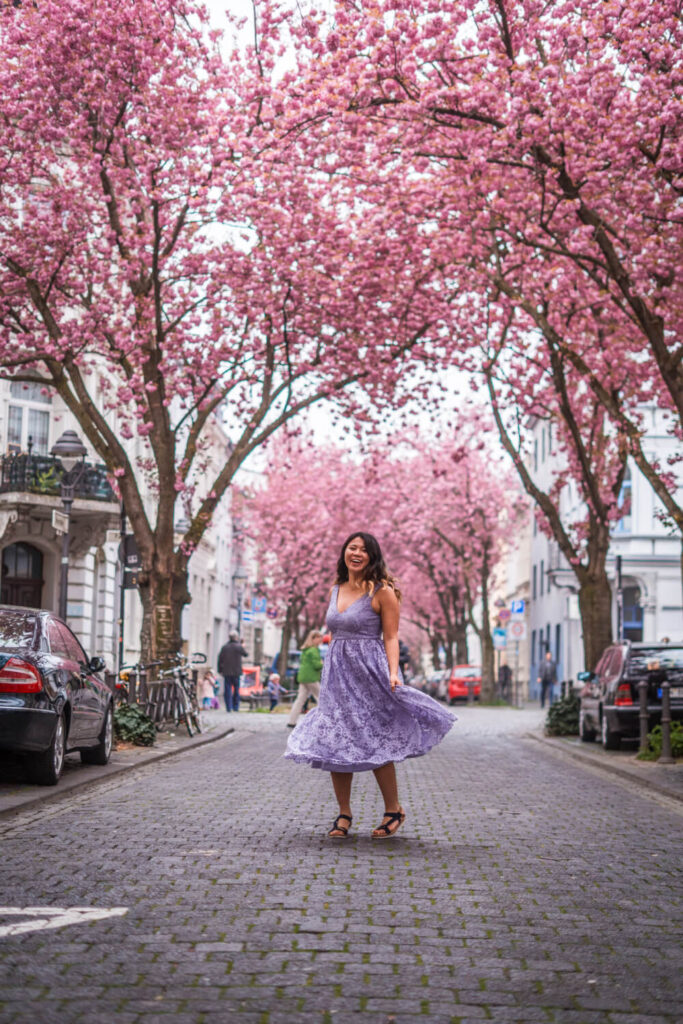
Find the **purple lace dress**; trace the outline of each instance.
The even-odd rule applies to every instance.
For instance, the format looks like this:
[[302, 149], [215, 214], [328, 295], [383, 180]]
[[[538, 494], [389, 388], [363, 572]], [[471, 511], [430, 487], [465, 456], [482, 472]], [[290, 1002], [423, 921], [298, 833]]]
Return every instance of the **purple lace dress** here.
[[381, 616], [372, 609], [370, 595], [366, 594], [341, 613], [337, 609], [338, 586], [334, 586], [327, 615], [327, 626], [333, 636], [323, 667], [319, 705], [301, 718], [289, 737], [285, 757], [326, 771], [349, 772], [371, 770], [390, 762], [423, 755], [442, 740], [455, 721], [455, 716], [426, 694], [404, 685], [391, 692], [388, 664], [381, 633]]

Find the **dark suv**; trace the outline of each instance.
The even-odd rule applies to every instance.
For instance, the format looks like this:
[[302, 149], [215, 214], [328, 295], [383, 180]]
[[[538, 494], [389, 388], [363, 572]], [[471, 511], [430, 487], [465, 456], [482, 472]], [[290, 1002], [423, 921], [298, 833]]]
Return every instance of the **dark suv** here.
[[579, 734], [584, 742], [593, 741], [599, 733], [605, 749], [618, 749], [622, 738], [637, 738], [639, 734], [639, 702], [638, 683], [645, 678], [648, 682], [648, 730], [661, 721], [661, 685], [665, 679], [670, 685], [672, 720], [683, 720], [683, 644], [651, 644], [626, 641], [607, 648], [598, 662], [595, 672], [580, 672], [577, 678], [585, 684], [580, 695]]

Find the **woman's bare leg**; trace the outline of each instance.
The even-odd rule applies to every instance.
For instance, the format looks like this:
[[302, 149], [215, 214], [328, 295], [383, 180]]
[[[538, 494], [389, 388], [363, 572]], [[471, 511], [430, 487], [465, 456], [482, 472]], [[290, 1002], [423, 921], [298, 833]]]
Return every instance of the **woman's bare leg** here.
[[[374, 774], [384, 800], [385, 810], [385, 818], [390, 814], [399, 812], [403, 813], [399, 800], [395, 766], [393, 761], [374, 770]], [[399, 827], [400, 823], [395, 820], [389, 824], [390, 831], [393, 832]], [[387, 823], [383, 818], [383, 824]], [[379, 831], [375, 828], [374, 833]]]
[[[339, 807], [339, 813], [347, 815], [351, 818], [351, 810], [350, 801], [353, 776], [353, 772], [331, 772], [331, 778], [335, 794]], [[341, 836], [344, 834], [337, 829], [333, 829], [329, 834], [333, 836]]]

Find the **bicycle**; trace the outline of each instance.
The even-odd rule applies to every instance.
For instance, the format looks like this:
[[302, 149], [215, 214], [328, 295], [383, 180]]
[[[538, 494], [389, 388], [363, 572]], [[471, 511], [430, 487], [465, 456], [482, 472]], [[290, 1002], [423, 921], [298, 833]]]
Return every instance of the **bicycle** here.
[[170, 678], [171, 683], [166, 692], [166, 699], [163, 706], [162, 718], [172, 720], [177, 728], [183, 722], [191, 738], [195, 733], [202, 733], [202, 723], [198, 702], [196, 685], [191, 673], [192, 662], [201, 664], [206, 662], [206, 656], [196, 652], [189, 660], [178, 655], [176, 665], [160, 673], [160, 677]]

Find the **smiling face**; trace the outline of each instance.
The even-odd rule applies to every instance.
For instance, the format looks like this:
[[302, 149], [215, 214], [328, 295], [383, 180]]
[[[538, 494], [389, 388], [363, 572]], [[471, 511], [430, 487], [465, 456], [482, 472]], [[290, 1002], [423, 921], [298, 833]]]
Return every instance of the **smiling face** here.
[[344, 554], [344, 560], [349, 573], [353, 573], [361, 576], [369, 564], [369, 556], [366, 549], [364, 541], [361, 537], [353, 537], [346, 547]]

